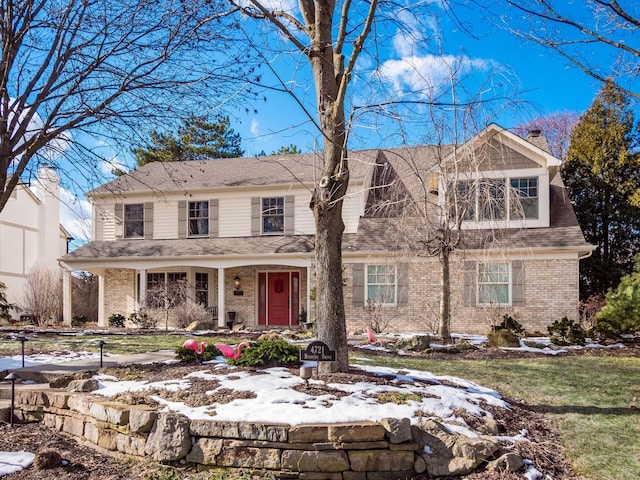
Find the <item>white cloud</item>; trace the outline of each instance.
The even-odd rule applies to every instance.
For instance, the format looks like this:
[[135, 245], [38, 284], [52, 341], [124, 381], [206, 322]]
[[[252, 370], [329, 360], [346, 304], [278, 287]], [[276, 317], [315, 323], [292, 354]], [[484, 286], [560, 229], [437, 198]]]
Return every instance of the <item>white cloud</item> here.
[[81, 200], [75, 197], [72, 193], [62, 187], [60, 190], [60, 222], [64, 227], [74, 238], [77, 243], [84, 243], [91, 240], [91, 224], [92, 208], [90, 202], [86, 200]]
[[259, 121], [255, 118], [254, 117], [251, 121], [250, 131], [252, 135], [257, 136], [261, 135], [260, 134], [260, 128]]
[[[396, 33], [393, 38], [393, 46], [394, 50], [398, 56], [403, 57], [414, 55], [418, 50], [420, 46], [425, 40], [424, 28], [411, 12], [407, 10], [401, 10], [396, 16], [398, 21], [402, 26]], [[432, 24], [429, 24], [430, 29]]]
[[428, 95], [438, 91], [443, 84], [450, 85], [451, 79], [477, 71], [485, 71], [492, 67], [492, 62], [482, 59], [473, 59], [466, 56], [442, 55], [427, 54], [422, 56], [408, 56], [401, 59], [385, 61], [378, 70], [379, 75], [384, 79], [392, 84], [397, 93], [404, 94], [408, 93], [413, 94]]
[[[298, 8], [298, 2], [295, 0], [262, 0], [260, 3], [269, 10], [274, 11], [283, 11], [291, 13]], [[237, 3], [242, 7], [245, 8], [256, 8], [251, 1], [247, 0], [241, 0]]]

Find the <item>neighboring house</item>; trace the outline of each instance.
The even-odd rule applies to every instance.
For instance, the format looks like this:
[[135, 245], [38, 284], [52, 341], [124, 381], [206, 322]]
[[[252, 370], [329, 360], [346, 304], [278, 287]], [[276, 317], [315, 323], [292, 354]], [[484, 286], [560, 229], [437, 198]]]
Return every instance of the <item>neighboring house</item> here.
[[[476, 192], [473, 202], [467, 197], [461, 249], [453, 252], [451, 264], [452, 306], [452, 332], [487, 333], [492, 315], [519, 312], [521, 322], [531, 331], [546, 331], [546, 326], [565, 315], [576, 319], [578, 303], [578, 262], [593, 250], [582, 235], [559, 175], [560, 161], [549, 154], [542, 136], [524, 140], [493, 124], [459, 148], [431, 146], [349, 152], [349, 188], [343, 204], [344, 236], [343, 243], [344, 285], [347, 325], [350, 331], [364, 328], [376, 316], [391, 331], [432, 331], [438, 313], [440, 263], [420, 249], [420, 213], [407, 206], [407, 201], [444, 206], [444, 189], [456, 181], [456, 191]], [[87, 193], [93, 204], [93, 241], [61, 258], [65, 268], [86, 270], [100, 276], [99, 323], [104, 326], [112, 313], [127, 314], [144, 306], [147, 292], [180, 279], [190, 284], [193, 299], [220, 312], [218, 323], [224, 327], [228, 317], [222, 313], [232, 311], [238, 321], [255, 328], [297, 326], [302, 311], [314, 320], [314, 218], [309, 207], [310, 193], [318, 182], [321, 155], [314, 154], [148, 164]], [[477, 161], [453, 180], [445, 167], [470, 154]], [[477, 200], [482, 194], [494, 201], [494, 208], [483, 207]]]
[[[60, 224], [59, 178], [54, 169], [46, 166], [39, 169], [36, 183], [31, 187], [21, 182], [17, 184], [8, 202], [0, 214], [0, 279], [7, 287], [7, 296], [10, 303], [22, 304], [24, 288], [28, 273], [34, 265], [39, 264], [59, 273], [61, 278], [63, 271], [58, 262], [58, 258], [66, 253], [68, 242], [71, 238], [69, 234]], [[16, 311], [12, 313], [15, 317], [19, 315]]]

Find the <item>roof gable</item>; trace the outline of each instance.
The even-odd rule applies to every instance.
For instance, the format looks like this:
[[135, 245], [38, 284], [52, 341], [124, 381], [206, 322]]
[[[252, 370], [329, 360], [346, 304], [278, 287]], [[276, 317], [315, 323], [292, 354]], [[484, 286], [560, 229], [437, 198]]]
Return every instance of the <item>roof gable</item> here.
[[491, 124], [451, 153], [445, 162], [451, 162], [462, 155], [475, 159], [470, 164], [482, 171], [528, 168], [550, 168], [560, 166], [561, 161], [555, 157], [547, 150], [542, 147], [542, 143], [538, 141], [530, 142], [495, 124]]

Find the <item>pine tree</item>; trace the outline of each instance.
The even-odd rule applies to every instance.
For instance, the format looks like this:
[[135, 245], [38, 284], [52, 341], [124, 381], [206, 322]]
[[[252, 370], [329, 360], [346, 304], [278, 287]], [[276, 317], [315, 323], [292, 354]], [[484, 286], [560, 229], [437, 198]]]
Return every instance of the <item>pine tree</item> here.
[[11, 321], [11, 310], [17, 310], [17, 306], [8, 302], [6, 295], [6, 285], [0, 281], [0, 320]]
[[219, 158], [236, 158], [242, 156], [244, 152], [241, 148], [241, 137], [230, 126], [229, 116], [219, 116], [211, 121], [205, 116], [198, 116], [193, 114], [182, 120], [182, 124], [177, 131], [177, 135], [159, 132], [154, 130], [150, 132], [149, 147], [137, 147], [132, 150], [139, 167], [151, 162], [161, 162], [214, 159]]
[[562, 174], [579, 221], [587, 241], [597, 246], [592, 256], [582, 261], [580, 269], [581, 297], [586, 298], [593, 294], [604, 293], [610, 288], [615, 287], [623, 276], [632, 272], [634, 265], [633, 258], [640, 250], [640, 209], [635, 202], [638, 191], [638, 179], [640, 175], [640, 157], [635, 151], [638, 141], [638, 132], [628, 98], [611, 84], [605, 84], [590, 107], [580, 118], [572, 134], [566, 161], [562, 168]]

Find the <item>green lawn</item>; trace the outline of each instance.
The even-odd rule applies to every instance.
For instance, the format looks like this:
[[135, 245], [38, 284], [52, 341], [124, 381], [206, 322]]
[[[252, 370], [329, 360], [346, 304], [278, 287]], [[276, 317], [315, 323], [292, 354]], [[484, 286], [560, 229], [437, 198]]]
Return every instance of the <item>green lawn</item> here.
[[403, 357], [369, 356], [359, 353], [353, 357], [361, 358], [366, 357], [371, 361], [361, 363], [424, 370], [440, 375], [449, 375], [465, 378], [494, 389], [503, 395], [532, 405], [538, 411], [549, 415], [559, 427], [562, 441], [577, 471], [587, 479], [598, 480], [637, 480], [640, 476], [640, 410], [631, 409], [631, 404], [640, 407], [640, 358], [626, 357], [604, 357], [584, 356], [510, 360], [452, 360], [437, 360]]
[[[204, 341], [210, 344], [229, 341], [219, 337], [195, 337], [179, 334], [167, 334], [139, 335], [132, 334], [128, 335], [84, 335], [80, 336], [70, 335], [58, 335], [53, 337], [45, 335], [26, 335], [29, 339], [25, 344], [25, 354], [46, 351], [63, 350], [76, 351], [99, 352], [98, 340], [105, 340], [104, 352], [118, 354], [141, 353], [168, 349], [173, 350], [180, 346], [188, 338], [196, 338], [198, 342]], [[0, 356], [5, 356], [20, 351], [21, 345], [19, 341], [4, 337], [0, 344]]]

